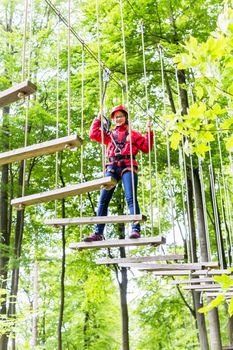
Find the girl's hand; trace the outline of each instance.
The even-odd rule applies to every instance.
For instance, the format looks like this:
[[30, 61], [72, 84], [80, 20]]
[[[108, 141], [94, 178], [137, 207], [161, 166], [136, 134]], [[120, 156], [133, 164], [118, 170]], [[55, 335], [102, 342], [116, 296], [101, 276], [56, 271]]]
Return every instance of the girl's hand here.
[[146, 131], [151, 131], [151, 129], [153, 124], [149, 119], [146, 124]]

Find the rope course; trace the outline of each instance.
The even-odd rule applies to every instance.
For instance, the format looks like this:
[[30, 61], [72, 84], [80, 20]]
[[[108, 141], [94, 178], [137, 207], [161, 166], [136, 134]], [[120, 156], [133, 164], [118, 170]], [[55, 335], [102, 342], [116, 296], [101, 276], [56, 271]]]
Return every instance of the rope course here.
[[[124, 82], [119, 80], [105, 65], [101, 60], [101, 53], [99, 7], [98, 0], [96, 0], [96, 19], [98, 56], [93, 52], [71, 25], [71, 0], [68, 0], [68, 7], [67, 20], [50, 0], [45, 0], [48, 6], [52, 9], [59, 20], [57, 39], [57, 49], [56, 114], [56, 145], [53, 140], [53, 146], [46, 142], [47, 152], [42, 144], [43, 152], [40, 148], [39, 153], [35, 153], [35, 149], [25, 155], [18, 157], [17, 160], [24, 160], [24, 185], [25, 179], [26, 158], [33, 156], [56, 152], [56, 189], [25, 197], [25, 188], [23, 184], [22, 196], [11, 201], [12, 205], [19, 209], [28, 206], [76, 195], [80, 195], [80, 217], [65, 219], [59, 223], [59, 219], [46, 220], [46, 224], [63, 226], [69, 224], [80, 225], [80, 240], [82, 236], [82, 225], [100, 222], [125, 222], [145, 221], [145, 216], [136, 214], [136, 199], [134, 182], [132, 140], [132, 127], [131, 114], [133, 102], [138, 106], [138, 102], [130, 94], [128, 78], [128, 67], [125, 37], [124, 6], [121, 0], [119, 0], [124, 67]], [[105, 97], [108, 83], [110, 79], [121, 88], [122, 100], [127, 105], [128, 115], [131, 173], [133, 193], [133, 200], [134, 214], [122, 217], [117, 220], [113, 217], [104, 217], [88, 218], [83, 217], [83, 193], [99, 190], [104, 185], [108, 190], [117, 185], [113, 178], [106, 178], [84, 182], [84, 165], [83, 161], [84, 153], [82, 142], [84, 131], [84, 72], [85, 68], [84, 58], [85, 50], [98, 64], [99, 88], [99, 109], [102, 117], [105, 106]], [[180, 180], [185, 238], [187, 241], [187, 226], [189, 231], [189, 240], [190, 248], [188, 252], [190, 264], [173, 264], [146, 266], [140, 266], [130, 262], [124, 266], [156, 271], [170, 275], [171, 270], [179, 271], [181, 275], [189, 269], [190, 276], [199, 271], [204, 274], [204, 267], [210, 268], [212, 254], [210, 244], [205, 195], [205, 188], [202, 164], [202, 160], [198, 158], [198, 169], [203, 207], [205, 234], [207, 245], [207, 261], [194, 266], [196, 260], [194, 243], [192, 238], [192, 214], [190, 204], [188, 182], [190, 174], [196, 214], [196, 221], [198, 225], [197, 204], [194, 173], [193, 156], [189, 157], [190, 164], [187, 164], [187, 157], [184, 151], [186, 141], [183, 137], [181, 149], [178, 149]], [[60, 59], [59, 28], [61, 21], [67, 28], [67, 63], [67, 137], [71, 137], [71, 33], [76, 37], [81, 45], [82, 51], [81, 111], [81, 138], [77, 137], [66, 140], [59, 139], [59, 65]], [[58, 188], [58, 152], [68, 147], [81, 146], [80, 171], [81, 183], [64, 188]], [[231, 239], [231, 234], [227, 235], [228, 229], [232, 232], [231, 206], [228, 191], [228, 186], [222, 156], [220, 133], [222, 129], [216, 124], [220, 161], [220, 168], [218, 184], [222, 218], [226, 211], [225, 231], [225, 238], [228, 254], [228, 265], [231, 265], [232, 248]], [[160, 235], [162, 229], [160, 213], [161, 201], [159, 190], [161, 186], [158, 169], [157, 138], [154, 143], [154, 160], [149, 151], [149, 186], [151, 190], [149, 194], [151, 231], [153, 236], [154, 230], [154, 209], [158, 209], [158, 230]], [[159, 117], [157, 123], [165, 133], [166, 141], [167, 174], [166, 195], [168, 199], [170, 220], [172, 231], [174, 252], [173, 256], [178, 260], [176, 236], [176, 205], [174, 201], [176, 193], [175, 185], [172, 178], [172, 163], [169, 136], [163, 120]], [[211, 151], [209, 151], [209, 173], [214, 214], [214, 218], [219, 259], [221, 270], [225, 268], [223, 253], [224, 249], [221, 237], [221, 224], [218, 211], [218, 202]], [[151, 121], [148, 92], [148, 82], [144, 36], [145, 32], [145, 26], [142, 19], [140, 23], [145, 99], [145, 108], [139, 106], [143, 111], [147, 120]], [[167, 115], [166, 106], [164, 53], [160, 44], [158, 50], [161, 73], [163, 101], [163, 115]], [[25, 80], [26, 50], [27, 44], [26, 37], [28, 25], [28, 0], [25, 0], [25, 16], [22, 61], [22, 80]], [[71, 248], [78, 249], [105, 247], [108, 243], [99, 242], [94, 244], [78, 243]], [[103, 173], [105, 169], [104, 119], [101, 118], [102, 158]], [[26, 102], [26, 110], [24, 148], [27, 148], [28, 112], [29, 102], [27, 97]], [[142, 177], [143, 209], [145, 208], [145, 197], [143, 160], [141, 156]], [[159, 245], [165, 243], [164, 237], [159, 237], [157, 243], [150, 239], [141, 242], [145, 244]], [[175, 75], [177, 86], [179, 109], [181, 111], [181, 100], [177, 69]], [[152, 168], [153, 162], [155, 169], [156, 196], [153, 195]], [[28, 81], [30, 77], [30, 51], [28, 57]], [[131, 243], [128, 245], [141, 245], [140, 241]], [[232, 167], [231, 152], [228, 156]], [[117, 241], [110, 247], [119, 246]], [[153, 197], [156, 197], [156, 205], [153, 204]], [[9, 163], [10, 156], [9, 151], [7, 157]], [[150, 138], [149, 139], [149, 149], [151, 149]], [[186, 172], [190, 165], [190, 173]], [[54, 211], [57, 212], [57, 203]]]

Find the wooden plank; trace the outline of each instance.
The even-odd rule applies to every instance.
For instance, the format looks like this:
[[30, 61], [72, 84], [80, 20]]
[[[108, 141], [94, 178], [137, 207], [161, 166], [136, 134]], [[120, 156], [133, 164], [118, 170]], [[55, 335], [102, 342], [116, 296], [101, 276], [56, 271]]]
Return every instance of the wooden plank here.
[[108, 265], [112, 264], [129, 263], [138, 262], [159, 261], [181, 260], [185, 259], [184, 258], [184, 255], [159, 255], [158, 256], [154, 256], [134, 257], [122, 258], [102, 259], [98, 259], [94, 262], [99, 265]]
[[199, 283], [199, 284], [209, 282], [214, 282], [213, 278], [211, 277], [206, 277], [208, 278], [199, 277], [201, 278], [196, 278], [183, 280], [179, 279], [180, 280], [174, 280], [169, 282], [170, 286], [171, 285], [188, 284]]
[[76, 135], [71, 135], [64, 137], [60, 138], [29, 146], [16, 149], [6, 152], [0, 154], [0, 165], [7, 164], [17, 161], [19, 161], [30, 158], [48, 154], [63, 150], [66, 148], [72, 148], [81, 146], [83, 140]]
[[99, 248], [97, 249], [104, 248], [109, 248], [131, 246], [151, 245], [155, 245], [155, 246], [166, 243], [166, 242], [165, 238], [161, 236], [156, 236], [158, 237], [151, 237], [135, 239], [125, 239], [107, 240], [92, 242], [84, 242], [74, 243], [70, 244], [70, 248], [73, 249], [81, 250], [86, 249], [90, 249]]
[[[191, 276], [191, 274], [192, 274], [190, 270], [174, 270], [158, 271], [153, 271], [147, 270], [147, 272], [152, 272], [154, 277], [162, 277], [185, 276]], [[138, 271], [142, 271], [144, 270], [140, 270]]]
[[228, 297], [232, 298], [233, 296], [233, 291], [231, 292], [207, 292], [204, 294], [208, 297], [216, 297], [220, 295], [223, 295], [227, 298]]
[[37, 89], [37, 87], [32, 83], [28, 80], [27, 80], [23, 82], [6, 90], [0, 92], [0, 107], [3, 107], [19, 100], [19, 99], [34, 93]]
[[108, 216], [103, 216], [87, 217], [65, 218], [58, 218], [45, 220], [44, 223], [48, 225], [58, 226], [75, 225], [97, 224], [119, 223], [138, 222], [146, 221], [147, 217], [141, 214], [136, 214], [138, 215], [130, 215]]
[[233, 350], [233, 345], [226, 345], [228, 346], [223, 346], [223, 348], [221, 349], [226, 350]]
[[103, 187], [109, 189], [116, 185], [116, 180], [111, 177], [105, 177], [99, 179], [86, 182], [68, 186], [61, 188], [31, 195], [26, 196], [14, 199], [11, 202], [12, 206], [16, 207], [19, 210], [26, 206], [28, 206], [46, 202], [71, 196], [79, 195], [84, 193], [98, 190]]
[[204, 267], [217, 267], [218, 265], [217, 263], [207, 262], [203, 262], [199, 263], [186, 263], [176, 264], [178, 263], [170, 264], [150, 264], [144, 263], [146, 264], [140, 263], [120, 263], [119, 266], [124, 267], [135, 268], [143, 270], [158, 271], [167, 270], [200, 270]]
[[215, 284], [215, 283], [213, 284], [207, 284], [197, 285], [193, 285], [182, 287], [183, 290], [193, 290], [204, 291], [209, 290], [209, 291], [214, 289], [215, 290], [219, 290], [221, 289], [221, 285], [219, 284]]
[[203, 275], [207, 276], [212, 275], [220, 275], [225, 274], [230, 275], [231, 273], [231, 271], [225, 269], [221, 270], [217, 270], [213, 269], [214, 270], [201, 270], [193, 272], [192, 275], [199, 275], [197, 276]]

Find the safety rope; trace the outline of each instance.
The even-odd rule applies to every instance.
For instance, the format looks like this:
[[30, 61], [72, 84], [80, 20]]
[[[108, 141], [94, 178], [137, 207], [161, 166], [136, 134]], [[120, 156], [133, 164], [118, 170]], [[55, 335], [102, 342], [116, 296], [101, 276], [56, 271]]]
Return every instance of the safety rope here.
[[127, 63], [126, 48], [125, 39], [124, 24], [124, 20], [123, 9], [122, 0], [119, 0], [120, 5], [121, 25], [122, 33], [122, 37], [124, 56], [124, 72], [125, 76], [126, 92], [126, 102], [128, 113], [129, 136], [130, 146], [130, 152], [131, 172], [132, 184], [133, 200], [133, 204], [134, 214], [136, 214], [136, 204], [135, 185], [134, 177], [133, 164], [132, 144], [132, 135], [131, 120], [130, 115], [129, 96], [128, 78], [127, 69]]

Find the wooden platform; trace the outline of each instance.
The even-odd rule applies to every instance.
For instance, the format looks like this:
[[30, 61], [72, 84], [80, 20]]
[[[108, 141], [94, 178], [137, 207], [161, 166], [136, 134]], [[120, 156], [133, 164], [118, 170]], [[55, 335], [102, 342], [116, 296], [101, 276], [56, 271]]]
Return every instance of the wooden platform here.
[[136, 263], [152, 261], [163, 261], [178, 260], [182, 260], [184, 259], [184, 255], [157, 255], [159, 256], [155, 256], [135, 257], [122, 258], [102, 259], [98, 259], [94, 262], [99, 265], [108, 265], [112, 264], [129, 263]]
[[[196, 270], [198, 271], [190, 270], [170, 270], [160, 271], [146, 270], [148, 272], [152, 272], [155, 277], [166, 277], [173, 276], [171, 277], [178, 276], [188, 276], [189, 278], [192, 276], [213, 276], [217, 275], [228, 274], [228, 276], [231, 272], [227, 270], [217, 270], [214, 269], [210, 270]], [[145, 269], [144, 270], [140, 269], [138, 270], [141, 271], [145, 271]]]
[[102, 216], [88, 217], [66, 218], [58, 218], [45, 220], [44, 223], [48, 225], [58, 226], [75, 225], [97, 224], [119, 223], [137, 222], [141, 222], [146, 221], [147, 217], [141, 214], [136, 214], [138, 215], [130, 215], [108, 216]]
[[176, 264], [178, 263], [166, 264], [160, 264], [134, 263], [120, 263], [119, 266], [123, 267], [136, 268], [141, 270], [152, 271], [159, 271], [180, 270], [201, 270], [203, 267], [214, 268], [218, 267], [218, 264], [213, 262], [203, 262], [201, 263], [184, 263]]
[[103, 187], [109, 189], [116, 185], [116, 180], [111, 177], [106, 177], [90, 181], [61, 188], [40, 193], [22, 197], [11, 200], [11, 205], [15, 207], [19, 210], [27, 206], [33, 205], [46, 202], [64, 198], [66, 197], [78, 195], [85, 193], [94, 191], [98, 190]]
[[6, 90], [0, 92], [0, 107], [4, 107], [4, 106], [8, 105], [17, 101], [25, 96], [29, 96], [29, 95], [34, 93], [37, 89], [37, 87], [32, 83], [28, 80], [25, 81]]
[[134, 239], [124, 239], [106, 240], [94, 242], [84, 242], [74, 243], [70, 244], [70, 248], [73, 249], [80, 250], [87, 249], [114, 248], [130, 246], [153, 245], [156, 246], [166, 243], [166, 242], [165, 238], [161, 236], [157, 236], [157, 237], [144, 238]]
[[17, 161], [19, 161], [30, 158], [48, 154], [51, 153], [64, 150], [66, 148], [72, 148], [81, 146], [83, 140], [76, 135], [72, 135], [64, 137], [60, 138], [29, 146], [16, 149], [6, 152], [0, 154], [0, 165], [7, 164]]

